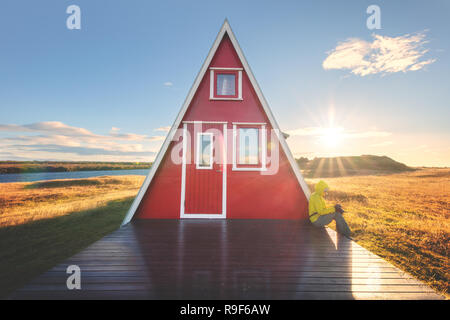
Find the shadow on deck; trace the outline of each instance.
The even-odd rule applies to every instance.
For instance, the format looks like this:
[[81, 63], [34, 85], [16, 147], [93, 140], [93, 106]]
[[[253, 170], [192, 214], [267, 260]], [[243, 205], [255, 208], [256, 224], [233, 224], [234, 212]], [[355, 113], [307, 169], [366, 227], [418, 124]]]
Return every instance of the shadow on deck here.
[[[286, 220], [141, 220], [128, 225], [103, 238], [68, 260], [45, 273], [14, 294], [12, 299], [438, 299], [442, 297], [393, 266], [350, 240], [337, 234], [331, 229], [318, 229], [300, 221]], [[81, 290], [68, 290], [66, 286], [66, 268], [70, 265], [78, 265], [81, 269]]]

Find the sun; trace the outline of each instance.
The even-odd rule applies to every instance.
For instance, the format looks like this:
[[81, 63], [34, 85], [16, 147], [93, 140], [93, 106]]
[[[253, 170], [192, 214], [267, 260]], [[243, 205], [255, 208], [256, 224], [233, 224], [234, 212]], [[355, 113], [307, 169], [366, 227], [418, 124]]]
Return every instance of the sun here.
[[343, 128], [326, 128], [322, 129], [324, 130], [323, 134], [321, 136], [321, 140], [327, 147], [334, 148], [339, 146], [341, 141], [342, 141], [342, 134]]

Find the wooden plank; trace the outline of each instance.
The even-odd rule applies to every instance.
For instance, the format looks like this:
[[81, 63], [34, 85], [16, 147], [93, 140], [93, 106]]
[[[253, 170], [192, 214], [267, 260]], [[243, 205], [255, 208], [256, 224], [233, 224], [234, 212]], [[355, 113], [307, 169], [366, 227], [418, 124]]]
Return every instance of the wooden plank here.
[[[331, 260], [325, 259], [303, 259], [299, 260], [285, 259], [287, 260], [279, 259], [264, 260], [262, 259], [252, 259], [253, 261], [246, 262], [246, 265], [279, 265], [281, 264], [287, 266], [289, 265], [294, 266], [311, 265], [318, 266], [329, 266], [331, 262], [333, 266], [364, 267], [388, 267], [392, 268], [393, 266], [379, 259], [375, 259], [366, 261], [358, 260], [336, 259]], [[165, 265], [179, 262], [175, 259], [173, 260], [163, 259], [148, 259], [136, 258], [118, 259], [114, 257], [97, 258], [99, 257], [88, 260], [79, 258], [67, 260], [64, 265], [78, 264], [79, 265], [157, 265]], [[226, 266], [233, 266], [237, 264], [242, 264], [243, 259], [233, 260], [221, 261], [220, 257], [215, 257], [219, 259], [212, 259], [209, 256], [210, 259], [206, 261], [200, 261], [196, 259], [192, 260], [186, 260], [183, 262], [190, 264], [202, 264]]]
[[[381, 274], [384, 273], [398, 273], [397, 269], [393, 268], [376, 269], [356, 267], [349, 271], [348, 267], [330, 266], [323, 267], [311, 266], [304, 266], [306, 267], [298, 266], [293, 267], [291, 266], [278, 266], [273, 270], [281, 272], [284, 271], [288, 272], [292, 271], [303, 272], [326, 272], [353, 273]], [[130, 265], [89, 265], [81, 267], [83, 271], [149, 271], [147, 266], [143, 265], [142, 266]], [[207, 264], [202, 266], [197, 266], [184, 269], [187, 270], [201, 270], [202, 267], [210, 271], [219, 271], [223, 270], [220, 266], [213, 268]], [[179, 269], [179, 265], [163, 265], [158, 268], [153, 266], [155, 271], [166, 270], [175, 270]], [[68, 268], [65, 266], [58, 266], [50, 270], [55, 271], [62, 270], [64, 271]], [[269, 270], [270, 266], [265, 269]]]
[[177, 299], [206, 299], [210, 300], [221, 299], [226, 299], [231, 296], [241, 300], [268, 299], [287, 299], [300, 300], [304, 299], [309, 300], [338, 300], [361, 299], [367, 300], [374, 299], [384, 299], [407, 300], [416, 299], [421, 300], [440, 299], [441, 297], [427, 293], [375, 293], [377, 292], [363, 293], [331, 292], [297, 292], [294, 294], [284, 293], [280, 293], [273, 297], [267, 294], [261, 293], [255, 293], [251, 295], [244, 293], [231, 293], [227, 295], [224, 292], [222, 295], [214, 294], [204, 294], [188, 292], [183, 292], [168, 294], [160, 294], [156, 296], [146, 291], [139, 291], [133, 290], [129, 291], [123, 290], [118, 291], [72, 291], [68, 292], [52, 291], [43, 291], [23, 292], [20, 298], [23, 299], [48, 299], [52, 300], [71, 299], [104, 299], [117, 300], [132, 299], [139, 300], [152, 299], [156, 300]]
[[[270, 279], [270, 283], [283, 284], [321, 284], [326, 285], [330, 284], [353, 285], [414, 285], [419, 286], [415, 283], [405, 278], [376, 278], [372, 279], [362, 278], [331, 278], [309, 277], [280, 277], [274, 278], [255, 275], [249, 275], [243, 280], [248, 281], [255, 281], [254, 278], [258, 281], [266, 283]], [[90, 284], [103, 283], [101, 284], [112, 283], [148, 283], [151, 278], [144, 276], [131, 276], [115, 277], [98, 275], [100, 276], [83, 276], [82, 283]], [[30, 282], [30, 285], [35, 284], [66, 284], [67, 274], [64, 275], [52, 276], [47, 274]], [[236, 280], [235, 278], [228, 276], [217, 279], [213, 279], [209, 281], [209, 283], [216, 284]], [[158, 283], [160, 284], [173, 282], [173, 277], [165, 275], [157, 278]], [[431, 291], [426, 286], [424, 290]]]
[[[293, 277], [301, 278], [308, 277], [335, 278], [355, 279], [356, 278], [369, 279], [374, 278], [372, 273], [362, 272], [345, 273], [339, 272], [312, 272], [290, 271], [281, 272], [273, 271], [269, 275], [274, 278]], [[162, 269], [150, 274], [148, 271], [132, 271], [128, 270], [116, 271], [85, 271], [82, 273], [82, 277], [88, 277], [107, 276], [111, 277], [132, 276], [137, 276], [148, 277], [152, 275], [155, 277], [163, 277], [167, 276], [171, 277], [178, 276], [178, 277], [185, 276], [187, 277], [199, 270], [192, 270], [181, 275], [177, 275], [170, 271]], [[391, 279], [406, 278], [397, 272], [390, 272], [388, 273], [381, 273], [377, 275], [377, 278], [384, 279]], [[56, 274], [60, 274], [64, 271], [50, 271], [44, 274], [47, 275]], [[259, 277], [262, 274], [256, 270], [251, 272]], [[68, 275], [64, 273], [66, 278]]]
[[[288, 284], [270, 283], [269, 285], [265, 283], [242, 283], [235, 287], [238, 289], [257, 292], [263, 290], [269, 290], [274, 296], [279, 292], [292, 292], [293, 295], [296, 292], [348, 292], [352, 293], [361, 292], [389, 292], [408, 293], [412, 292], [421, 293], [430, 292], [430, 290], [426, 290], [422, 287], [408, 284], [394, 285], [378, 284], [380, 285], [359, 285], [337, 284]], [[174, 290], [164, 285], [141, 283], [94, 283], [82, 284], [81, 291], [113, 291], [124, 290], [143, 291], [147, 290], [150, 292], [170, 292]], [[31, 284], [24, 287], [22, 291], [59, 291], [63, 292], [68, 291], [65, 284]], [[185, 289], [195, 290], [200, 285], [194, 284], [190, 285], [185, 285]]]
[[[355, 243], [331, 230], [314, 228], [296, 221], [278, 220], [148, 220], [128, 225], [98, 241], [79, 253], [35, 279], [22, 289], [13, 294], [13, 298], [34, 299], [242, 299], [419, 299], [433, 299], [442, 298], [429, 288]], [[82, 291], [66, 290], [66, 267], [72, 264], [81, 266]]]

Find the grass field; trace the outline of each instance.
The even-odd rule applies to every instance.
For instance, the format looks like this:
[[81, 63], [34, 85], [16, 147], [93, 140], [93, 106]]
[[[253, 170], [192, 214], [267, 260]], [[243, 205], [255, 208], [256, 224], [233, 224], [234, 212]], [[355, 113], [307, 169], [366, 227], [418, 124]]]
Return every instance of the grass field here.
[[120, 176], [70, 180], [62, 180], [28, 183], [0, 183], [0, 299], [16, 288], [26, 283], [33, 277], [47, 270], [59, 262], [69, 257], [114, 230], [118, 228], [133, 199], [145, 177], [141, 176]]
[[0, 299], [4, 298], [14, 290], [29, 282], [32, 278], [49, 269], [58, 263], [63, 261], [118, 228], [126, 211], [132, 203], [133, 197], [129, 197], [124, 199], [108, 201], [101, 206], [95, 209], [81, 211], [49, 219], [45, 219], [17, 226], [0, 228]]
[[[71, 180], [62, 180], [28, 183], [0, 183], [0, 298], [37, 275], [74, 254], [118, 227], [131, 202], [144, 178], [143, 176], [118, 176]], [[448, 296], [449, 272], [450, 198], [450, 169], [423, 169], [418, 171], [389, 175], [340, 177], [325, 179], [332, 189], [326, 197], [330, 204], [340, 202], [347, 211], [346, 218], [354, 233], [354, 238], [358, 243], [420, 279]], [[313, 184], [318, 179], [307, 179], [308, 183]]]
[[[326, 197], [328, 204], [341, 203], [346, 211], [344, 215], [353, 233], [353, 238], [361, 245], [419, 279], [426, 282], [449, 297], [448, 292], [450, 280], [449, 260], [450, 228], [450, 169], [423, 169], [413, 172], [381, 176], [364, 176], [332, 178], [325, 178], [330, 187], [330, 191]], [[306, 179], [313, 191], [312, 185], [320, 179]]]
[[145, 177], [143, 176], [117, 176], [113, 177], [103, 177], [83, 179], [65, 180], [56, 180], [40, 182], [24, 183], [0, 183], [0, 227], [17, 225], [46, 218], [51, 218], [66, 215], [70, 213], [93, 209], [104, 206], [110, 201], [135, 196]]

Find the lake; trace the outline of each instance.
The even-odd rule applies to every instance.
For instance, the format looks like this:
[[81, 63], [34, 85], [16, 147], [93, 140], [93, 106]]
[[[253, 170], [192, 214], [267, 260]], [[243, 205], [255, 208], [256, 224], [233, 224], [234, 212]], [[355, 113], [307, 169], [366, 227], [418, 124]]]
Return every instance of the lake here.
[[141, 175], [146, 176], [150, 169], [131, 169], [129, 170], [115, 170], [93, 171], [83, 171], [61, 172], [52, 172], [30, 173], [8, 174], [0, 174], [0, 183], [15, 182], [27, 182], [47, 180], [68, 179], [91, 178], [89, 177], [108, 176], [131, 175]]

